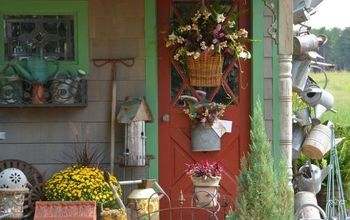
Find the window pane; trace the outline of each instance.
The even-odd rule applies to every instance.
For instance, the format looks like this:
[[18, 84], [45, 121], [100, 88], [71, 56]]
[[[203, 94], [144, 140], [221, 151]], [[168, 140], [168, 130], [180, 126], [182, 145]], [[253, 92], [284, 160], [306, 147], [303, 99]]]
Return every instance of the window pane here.
[[73, 16], [65, 15], [12, 15], [4, 16], [5, 24], [5, 54], [6, 60], [10, 60], [15, 57], [19, 59], [31, 56], [39, 56], [50, 57], [59, 60], [63, 60], [70, 61], [74, 60], [74, 21]]

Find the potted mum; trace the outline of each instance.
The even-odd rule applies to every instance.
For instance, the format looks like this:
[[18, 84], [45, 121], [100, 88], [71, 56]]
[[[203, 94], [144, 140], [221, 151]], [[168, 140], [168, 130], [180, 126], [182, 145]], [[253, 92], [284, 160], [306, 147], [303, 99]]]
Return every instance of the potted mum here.
[[219, 183], [221, 179], [221, 174], [223, 170], [222, 165], [218, 162], [201, 161], [196, 163], [186, 164], [187, 167], [186, 172], [190, 177], [192, 181], [194, 188], [194, 199], [196, 203], [197, 207], [211, 207], [217, 205], [217, 198]]
[[221, 85], [222, 68], [224, 59], [224, 54], [231, 55], [235, 58], [241, 58], [250, 59], [250, 53], [242, 43], [242, 41], [248, 37], [248, 32], [244, 29], [238, 29], [233, 15], [229, 17], [225, 17], [224, 13], [218, 13], [212, 8], [208, 11], [204, 6], [199, 10], [198, 10], [190, 20], [182, 20], [173, 24], [174, 28], [166, 40], [166, 47], [175, 47], [173, 58], [177, 61], [185, 63], [187, 67], [191, 86], [216, 87]]
[[[119, 213], [119, 218], [109, 218], [111, 219], [126, 220], [126, 213], [118, 204], [115, 198], [114, 192], [110, 185], [117, 186], [118, 182], [115, 176], [109, 174], [109, 184], [105, 179], [105, 173], [99, 167], [93, 167], [73, 165], [56, 173], [46, 182], [45, 189], [45, 196], [48, 201], [95, 201], [99, 207], [104, 208], [102, 213], [102, 219], [107, 219], [112, 213], [108, 210], [113, 210]], [[119, 188], [118, 192], [120, 199], [122, 195], [121, 187]]]
[[226, 108], [226, 105], [214, 102], [202, 102], [192, 103], [185, 100], [187, 104], [184, 110], [185, 114], [188, 115], [192, 122], [191, 137], [192, 151], [197, 151], [201, 152], [206, 151], [219, 151], [221, 148], [221, 144], [220, 137], [216, 131], [212, 127], [223, 115]]

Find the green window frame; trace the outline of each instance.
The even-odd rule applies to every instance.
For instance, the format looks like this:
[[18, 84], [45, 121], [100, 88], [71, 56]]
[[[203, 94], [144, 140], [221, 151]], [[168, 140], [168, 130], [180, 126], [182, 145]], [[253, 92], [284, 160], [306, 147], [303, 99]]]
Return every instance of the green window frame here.
[[74, 45], [75, 57], [74, 61], [60, 61], [60, 68], [67, 70], [82, 69], [88, 72], [89, 64], [89, 55], [88, 50], [89, 46], [88, 41], [89, 41], [88, 22], [88, 0], [0, 0], [0, 23], [0, 67], [5, 63], [4, 38], [4, 16], [7, 15], [72, 15], [74, 18]]

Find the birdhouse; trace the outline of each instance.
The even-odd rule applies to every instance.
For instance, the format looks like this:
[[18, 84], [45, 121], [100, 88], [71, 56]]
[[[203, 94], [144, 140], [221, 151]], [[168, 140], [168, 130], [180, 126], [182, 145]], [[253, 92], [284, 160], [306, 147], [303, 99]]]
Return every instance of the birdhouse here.
[[125, 99], [117, 116], [117, 122], [125, 124], [125, 146], [124, 153], [126, 156], [124, 161], [124, 165], [133, 166], [146, 166], [146, 153], [145, 149], [146, 145], [145, 122], [154, 120], [149, 108], [144, 98], [129, 98], [129, 97]]

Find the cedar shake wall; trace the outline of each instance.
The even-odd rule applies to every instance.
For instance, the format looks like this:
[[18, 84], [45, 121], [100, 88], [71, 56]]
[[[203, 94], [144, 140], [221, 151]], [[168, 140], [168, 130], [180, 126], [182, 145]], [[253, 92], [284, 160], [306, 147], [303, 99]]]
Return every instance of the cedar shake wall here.
[[[110, 136], [111, 95], [112, 81], [111, 66], [107, 65], [101, 68], [95, 68], [90, 60], [90, 68], [88, 78], [88, 106], [81, 108], [0, 108], [0, 131], [6, 132], [7, 139], [0, 141], [0, 160], [9, 159], [16, 159], [23, 160], [35, 166], [43, 174], [45, 179], [51, 177], [52, 173], [66, 166], [63, 162], [73, 162], [63, 152], [72, 154], [75, 145], [75, 136], [70, 122], [74, 124], [79, 134], [80, 141], [89, 140], [91, 146], [95, 147], [104, 154], [104, 167], [109, 168]], [[117, 112], [124, 96], [145, 96], [144, 18], [144, 1], [136, 0], [89, 0], [89, 52], [90, 58], [118, 58], [135, 57], [135, 63], [133, 67], [129, 68], [118, 64], [117, 71]], [[141, 178], [146, 175], [144, 168], [137, 169], [126, 168], [127, 175], [123, 177], [123, 171], [117, 164], [115, 168], [119, 179]], [[123, 151], [124, 141], [124, 125], [116, 123], [116, 155]]]

